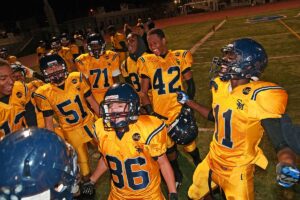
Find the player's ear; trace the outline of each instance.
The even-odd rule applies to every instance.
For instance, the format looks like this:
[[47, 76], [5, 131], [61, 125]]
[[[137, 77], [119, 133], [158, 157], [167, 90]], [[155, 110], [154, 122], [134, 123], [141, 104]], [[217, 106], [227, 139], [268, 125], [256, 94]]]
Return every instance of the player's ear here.
[[167, 43], [166, 38], [162, 38], [162, 42], [165, 46]]

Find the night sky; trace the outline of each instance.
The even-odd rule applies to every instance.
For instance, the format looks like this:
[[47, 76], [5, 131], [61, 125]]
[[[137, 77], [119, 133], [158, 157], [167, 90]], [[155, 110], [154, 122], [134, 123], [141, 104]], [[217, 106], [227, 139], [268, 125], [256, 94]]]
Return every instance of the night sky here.
[[[71, 19], [75, 18], [88, 16], [89, 9], [104, 6], [106, 11], [118, 10], [120, 3], [129, 3], [133, 4], [138, 7], [142, 7], [148, 3], [155, 3], [169, 0], [108, 0], [74, 0], [70, 1], [64, 0], [48, 0], [55, 13], [58, 23]], [[43, 0], [24, 0], [20, 1], [12, 0], [8, 0], [5, 4], [0, 13], [0, 22], [9, 23], [15, 22], [15, 21], [32, 17], [34, 17], [40, 25], [45, 24], [46, 18], [44, 14], [43, 4], [44, 6]]]

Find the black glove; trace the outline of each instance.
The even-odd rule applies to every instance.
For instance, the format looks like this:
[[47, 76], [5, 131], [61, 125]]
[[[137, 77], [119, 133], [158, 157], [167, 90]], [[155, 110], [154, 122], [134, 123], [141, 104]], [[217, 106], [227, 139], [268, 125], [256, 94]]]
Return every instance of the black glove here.
[[169, 193], [169, 200], [178, 200], [178, 194], [176, 193]]
[[87, 181], [86, 181], [82, 183], [80, 191], [81, 191], [81, 194], [86, 195], [93, 196], [95, 193], [95, 183], [90, 180], [89, 180]]

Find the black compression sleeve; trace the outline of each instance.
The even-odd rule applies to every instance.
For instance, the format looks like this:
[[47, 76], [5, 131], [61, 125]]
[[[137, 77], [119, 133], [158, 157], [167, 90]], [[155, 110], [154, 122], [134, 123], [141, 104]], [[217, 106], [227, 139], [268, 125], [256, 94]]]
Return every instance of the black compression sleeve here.
[[31, 101], [29, 101], [25, 106], [25, 112], [24, 116], [26, 121], [26, 124], [29, 126], [37, 126], [37, 119], [35, 111], [35, 108]]
[[195, 84], [193, 78], [186, 80], [187, 86], [187, 93], [190, 99], [194, 99], [195, 93]]
[[210, 121], [215, 122], [215, 119], [213, 114], [213, 110], [209, 110], [211, 111], [208, 113], [207, 119]]
[[285, 140], [283, 134], [281, 130], [281, 125], [280, 118], [269, 118], [261, 120], [261, 123], [264, 129], [271, 141], [276, 151], [277, 152], [282, 149], [286, 147], [288, 147], [288, 145]]

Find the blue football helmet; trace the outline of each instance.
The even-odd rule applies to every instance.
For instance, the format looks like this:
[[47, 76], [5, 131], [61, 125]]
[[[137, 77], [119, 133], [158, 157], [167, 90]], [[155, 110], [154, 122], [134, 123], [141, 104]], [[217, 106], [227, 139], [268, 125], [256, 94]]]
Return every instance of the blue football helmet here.
[[[46, 83], [51, 83], [58, 84], [62, 82], [68, 75], [67, 67], [65, 62], [64, 59], [57, 54], [48, 54], [44, 56], [39, 60], [40, 68], [40, 70], [42, 73], [44, 77]], [[53, 68], [50, 73], [47, 69], [50, 69], [48, 68]], [[58, 70], [57, 68], [58, 66]]]
[[[102, 114], [104, 125], [105, 128], [109, 130], [114, 129], [118, 129], [126, 127], [131, 123], [137, 120], [139, 115], [140, 105], [140, 99], [137, 93], [134, 88], [130, 85], [126, 83], [117, 83], [113, 85], [107, 90], [107, 91], [105, 95], [104, 100], [101, 104]], [[126, 103], [126, 105], [123, 111], [119, 112], [109, 112], [109, 107], [110, 107], [112, 103]], [[125, 119], [121, 121], [116, 123], [115, 120], [117, 118], [121, 118], [121, 117]]]
[[0, 58], [5, 59], [6, 60], [8, 56], [8, 50], [5, 48], [1, 48], [0, 51]]
[[66, 199], [67, 200], [72, 199], [72, 193], [78, 188], [77, 184], [78, 176], [77, 155], [72, 146], [66, 143], [58, 136], [53, 132], [46, 129], [34, 128], [30, 128], [28, 129], [23, 129], [4, 137], [2, 141], [0, 141], [0, 166], [1, 170], [0, 177], [0, 199], [22, 199], [26, 197], [29, 199], [58, 200]]
[[268, 62], [268, 58], [266, 52], [261, 44], [252, 39], [246, 38], [242, 38], [236, 40], [222, 48], [221, 51], [223, 54], [222, 58], [218, 57], [214, 57], [212, 62], [212, 66], [211, 72], [213, 75], [213, 77], [219, 76], [222, 81], [227, 81], [233, 79], [245, 79], [258, 80], [259, 76], [261, 75], [263, 71], [266, 67]]
[[183, 106], [180, 113], [173, 123], [172, 122], [168, 128], [168, 133], [169, 135], [176, 144], [185, 145], [190, 143], [194, 140], [195, 140], [198, 135], [198, 128], [194, 114], [193, 110], [189, 107], [187, 106]]
[[51, 49], [55, 51], [56, 52], [60, 51], [62, 48], [61, 42], [59, 38], [55, 36], [53, 36], [50, 41], [50, 43]]
[[87, 40], [87, 45], [88, 51], [90, 56], [95, 57], [97, 60], [103, 54], [105, 50], [106, 44], [103, 38], [103, 37], [96, 33], [91, 33], [93, 34], [88, 35]]

